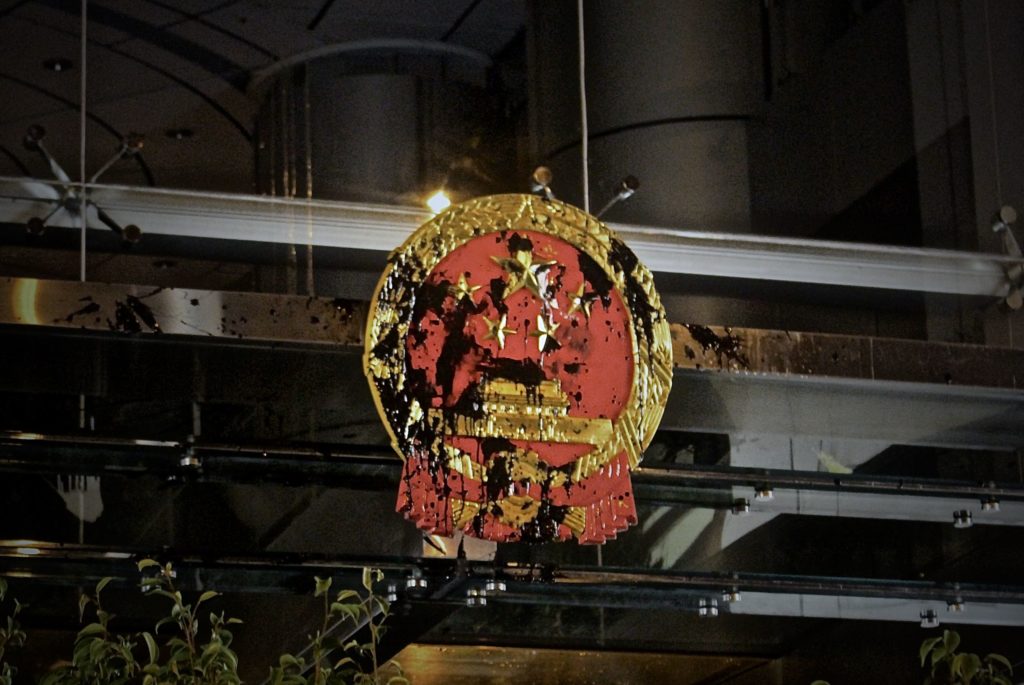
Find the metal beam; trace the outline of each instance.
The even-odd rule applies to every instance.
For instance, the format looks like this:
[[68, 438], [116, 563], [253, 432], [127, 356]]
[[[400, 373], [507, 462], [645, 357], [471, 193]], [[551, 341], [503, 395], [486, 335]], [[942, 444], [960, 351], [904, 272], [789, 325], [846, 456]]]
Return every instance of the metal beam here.
[[[183, 590], [194, 590], [193, 583], [230, 592], [284, 592], [307, 591], [309, 575], [338, 575], [352, 583], [362, 567], [382, 568], [386, 578], [404, 587], [404, 580], [413, 576], [425, 579], [427, 587], [410, 592], [414, 601], [464, 604], [471, 589], [490, 603], [504, 603], [627, 608], [670, 608], [699, 615], [701, 607], [714, 606], [721, 615], [734, 614], [839, 618], [920, 622], [922, 614], [930, 610], [944, 622], [1024, 626], [1024, 587], [988, 584], [749, 573], [672, 572], [627, 568], [549, 567], [460, 560], [383, 557], [325, 557], [265, 554], [257, 557], [198, 557], [167, 551], [111, 549], [20, 540], [0, 540], [0, 569], [6, 576], [50, 584], [80, 586], [110, 575], [123, 587], [138, 581], [134, 560], [148, 556], [174, 562]], [[488, 589], [488, 580], [504, 580], [505, 589]], [[436, 592], [439, 588], [456, 587], [460, 590], [450, 594]]]
[[1006, 450], [1024, 448], [1024, 392], [1017, 390], [895, 381], [878, 381], [824, 377], [819, 378], [776, 375], [712, 373], [677, 369], [662, 428], [695, 432], [763, 434], [870, 440], [895, 444]]
[[[747, 498], [752, 513], [763, 513], [939, 522], [953, 524], [953, 511], [972, 510], [975, 525], [1024, 526], [1024, 483], [978, 483], [966, 481], [719, 466], [650, 464], [632, 474], [638, 504], [649, 506], [694, 507], [730, 510], [736, 497]], [[400, 479], [400, 460], [384, 448], [297, 447], [290, 449], [249, 446], [114, 439], [89, 436], [52, 436], [0, 433], [0, 473], [144, 476], [193, 482], [272, 482], [393, 491]], [[771, 500], [756, 497], [755, 490], [772, 489]]]
[[[0, 278], [0, 325], [43, 326], [92, 331], [193, 336], [304, 344], [323, 343], [361, 347], [368, 304], [357, 301], [301, 296], [20, 278]], [[820, 377], [1014, 389], [1024, 386], [1024, 350], [938, 342], [684, 324], [671, 324], [675, 367], [701, 371], [715, 370], [796, 377]]]
[[[966, 295], [1003, 298], [1010, 291], [1006, 272], [1020, 264], [1020, 259], [991, 254], [688, 231], [667, 228], [611, 224], [650, 269], [657, 272]], [[309, 243], [313, 245], [390, 252], [431, 215], [417, 208], [320, 201], [303, 201], [261, 196], [205, 193], [146, 188], [98, 185], [89, 187], [90, 198], [121, 223], [136, 223], [147, 233], [190, 237], [277, 243]], [[51, 185], [32, 179], [0, 177], [0, 223], [23, 224], [33, 217], [45, 215], [56, 196]], [[60, 211], [50, 222], [56, 226], [75, 227], [75, 219]]]

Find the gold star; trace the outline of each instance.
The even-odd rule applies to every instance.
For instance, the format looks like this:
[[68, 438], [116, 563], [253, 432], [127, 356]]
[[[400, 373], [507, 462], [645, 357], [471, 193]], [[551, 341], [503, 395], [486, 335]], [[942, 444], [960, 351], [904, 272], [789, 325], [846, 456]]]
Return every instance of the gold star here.
[[539, 298], [543, 297], [540, 291], [540, 274], [547, 270], [557, 262], [549, 261], [533, 262], [533, 255], [531, 250], [518, 250], [512, 259], [491, 256], [493, 261], [501, 266], [509, 275], [504, 294], [505, 299], [524, 287]]
[[484, 340], [497, 340], [500, 349], [504, 349], [506, 335], [511, 335], [516, 333], [515, 329], [507, 327], [507, 314], [503, 313], [499, 320], [493, 321], [486, 317], [482, 317], [486, 323], [489, 331], [484, 335]]
[[552, 323], [549, 318], [545, 319], [544, 315], [537, 315], [537, 329], [529, 334], [538, 338], [539, 351], [545, 352], [549, 341], [554, 344], [556, 348], [560, 346], [557, 340], [554, 336], [555, 331], [559, 328], [560, 324]]
[[578, 311], [582, 311], [587, 321], [589, 321], [592, 305], [596, 298], [596, 293], [584, 293], [585, 282], [581, 282], [579, 288], [573, 293], [569, 294], [570, 306], [568, 312], [570, 315]]
[[450, 292], [460, 301], [468, 296], [472, 304], [474, 293], [482, 287], [480, 286], [473, 286], [469, 284], [466, 273], [462, 273], [459, 277], [456, 285], [449, 288]]

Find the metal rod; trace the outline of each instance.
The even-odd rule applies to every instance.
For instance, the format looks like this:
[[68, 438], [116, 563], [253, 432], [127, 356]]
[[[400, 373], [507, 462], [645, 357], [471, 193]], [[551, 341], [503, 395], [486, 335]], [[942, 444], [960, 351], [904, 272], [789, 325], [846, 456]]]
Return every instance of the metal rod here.
[[[887, 495], [895, 498], [920, 497], [963, 499], [997, 498], [1008, 501], [1024, 501], [1024, 483], [978, 483], [973, 481], [856, 474], [834, 474], [812, 471], [797, 471], [728, 466], [674, 465], [652, 465], [639, 468], [633, 473], [633, 481], [639, 487], [708, 488], [769, 486], [776, 490], [810, 490]], [[179, 454], [186, 446], [181, 442], [122, 439], [97, 436], [70, 436], [17, 433], [8, 431], [0, 433], [0, 471], [60, 469], [64, 472], [89, 473], [108, 467], [115, 471], [144, 474], [145, 470], [123, 470], [128, 463], [150, 464], [151, 468], [176, 466]], [[388, 480], [397, 480], [401, 467], [400, 460], [384, 447], [348, 445], [293, 446], [268, 448], [260, 445], [195, 442], [189, 448], [200, 458], [206, 470], [231, 475], [254, 471], [253, 464], [262, 464], [264, 468], [255, 469], [260, 478], [266, 477], [266, 465], [273, 465], [276, 474], [293, 478], [303, 474], [314, 480], [331, 474], [339, 476], [352, 472], [353, 467], [371, 467]], [[83, 458], [77, 460], [45, 459], [62, 448], [71, 448]], [[106, 461], [86, 460], [87, 452]]]

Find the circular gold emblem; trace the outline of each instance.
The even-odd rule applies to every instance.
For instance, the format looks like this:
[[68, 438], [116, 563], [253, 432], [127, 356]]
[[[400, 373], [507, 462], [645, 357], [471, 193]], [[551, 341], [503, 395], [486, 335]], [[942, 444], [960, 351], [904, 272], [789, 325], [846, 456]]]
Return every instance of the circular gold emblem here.
[[599, 544], [637, 521], [628, 472], [638, 464], [661, 419], [671, 384], [672, 358], [669, 328], [650, 273], [604, 223], [574, 207], [527, 194], [483, 197], [450, 208], [419, 228], [391, 257], [371, 303], [364, 362], [371, 390], [394, 447], [405, 463], [397, 508], [424, 530], [450, 535], [456, 530], [497, 541], [575, 539]]

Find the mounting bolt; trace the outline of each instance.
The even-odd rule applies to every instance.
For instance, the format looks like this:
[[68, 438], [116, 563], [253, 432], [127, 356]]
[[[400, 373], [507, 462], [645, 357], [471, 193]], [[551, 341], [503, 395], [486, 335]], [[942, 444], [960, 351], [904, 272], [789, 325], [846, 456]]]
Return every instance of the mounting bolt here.
[[951, 613], [963, 613], [967, 607], [961, 598], [957, 597], [954, 600], [947, 602], [947, 611]]
[[142, 231], [136, 224], [128, 224], [123, 228], [121, 236], [124, 242], [130, 244], [138, 243], [142, 236]]
[[1000, 500], [994, 496], [990, 496], [981, 500], [981, 510], [984, 512], [1000, 512]]
[[774, 490], [769, 486], [761, 486], [756, 489], [754, 496], [755, 501], [764, 502], [774, 500]]
[[722, 601], [726, 603], [730, 603], [741, 602], [742, 596], [738, 588], [734, 586], [734, 587], [722, 591]]
[[386, 601], [390, 603], [395, 603], [398, 599], [397, 589], [397, 584], [393, 582], [388, 582], [387, 589], [385, 597]]
[[733, 500], [731, 511], [734, 515], [743, 516], [750, 514], [750, 502], [745, 498], [737, 498]]
[[28, 234], [35, 236], [40, 236], [45, 232], [46, 228], [44, 220], [38, 217], [31, 217], [26, 223], [26, 230]]
[[705, 599], [701, 598], [698, 603], [698, 617], [717, 617], [719, 614], [718, 604], [717, 600], [713, 598], [709, 599]]
[[922, 628], [934, 628], [939, 626], [940, 624], [938, 616], [933, 610], [930, 609], [920, 613], [920, 624]]
[[953, 514], [954, 527], [962, 529], [969, 528], [973, 525], [973, 514], [968, 510], [957, 510]]
[[29, 126], [23, 139], [23, 144], [26, 149], [34, 151], [39, 149], [39, 143], [46, 137], [46, 130], [43, 126], [36, 124]]
[[483, 590], [472, 588], [466, 591], [466, 606], [471, 607], [482, 607], [487, 605], [487, 599], [486, 592]]
[[490, 579], [485, 582], [485, 592], [488, 594], [492, 594], [500, 592], [505, 592], [507, 588], [505, 581], [496, 579]]
[[413, 572], [415, 573], [406, 580], [406, 588], [410, 590], [422, 590], [427, 588], [428, 584], [427, 579], [420, 576], [418, 572]]

